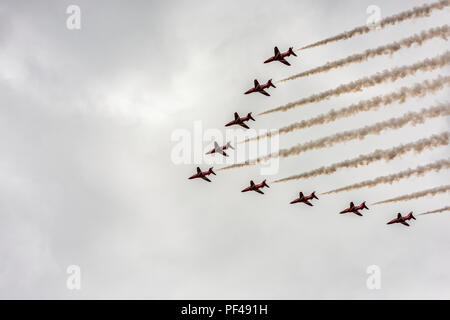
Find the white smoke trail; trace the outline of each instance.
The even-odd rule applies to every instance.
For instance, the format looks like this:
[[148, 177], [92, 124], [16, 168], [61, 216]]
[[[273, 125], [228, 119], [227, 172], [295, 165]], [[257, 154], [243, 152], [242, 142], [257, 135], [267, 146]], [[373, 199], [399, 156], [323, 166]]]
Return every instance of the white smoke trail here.
[[425, 108], [417, 112], [410, 112], [398, 118], [394, 118], [361, 128], [354, 130], [346, 131], [319, 139], [310, 141], [306, 143], [297, 145], [287, 149], [283, 149], [278, 152], [267, 155], [253, 160], [249, 160], [243, 163], [230, 165], [219, 170], [223, 170], [253, 165], [265, 161], [271, 158], [281, 157], [285, 158], [286, 157], [297, 155], [301, 153], [316, 149], [332, 147], [333, 145], [346, 142], [357, 139], [362, 140], [368, 135], [379, 134], [385, 130], [390, 130], [399, 129], [409, 124], [415, 125], [423, 123], [428, 119], [450, 115], [450, 103], [439, 105], [427, 109]]
[[413, 75], [418, 71], [429, 71], [446, 66], [450, 63], [450, 52], [446, 51], [445, 53], [430, 59], [429, 58], [413, 64], [385, 70], [370, 76], [362, 78], [352, 82], [338, 86], [338, 87], [316, 94], [310, 96], [266, 111], [260, 114], [267, 114], [275, 112], [284, 112], [289, 110], [306, 104], [319, 102], [330, 98], [339, 96], [345, 93], [352, 93], [360, 91], [365, 88], [388, 82], [389, 81], [393, 82], [401, 78], [405, 78], [407, 76]]
[[369, 49], [361, 53], [352, 55], [342, 59], [330, 62], [318, 67], [297, 74], [281, 80], [279, 81], [286, 81], [308, 76], [328, 71], [336, 68], [340, 68], [353, 63], [358, 63], [366, 61], [371, 58], [382, 55], [390, 55], [404, 48], [409, 48], [414, 44], [421, 45], [426, 41], [439, 37], [446, 40], [450, 33], [450, 29], [448, 25], [444, 25], [444, 26], [433, 28], [403, 39], [397, 42], [395, 42], [372, 49]]
[[442, 160], [432, 163], [403, 171], [390, 175], [379, 177], [372, 180], [368, 180], [329, 191], [321, 194], [329, 194], [336, 193], [353, 190], [364, 188], [369, 188], [374, 187], [380, 184], [391, 184], [400, 180], [408, 178], [412, 176], [422, 176], [429, 172], [434, 171], [438, 171], [450, 168], [450, 159]]
[[258, 140], [278, 134], [286, 134], [295, 130], [299, 130], [335, 121], [339, 119], [349, 117], [358, 113], [375, 110], [381, 107], [394, 103], [394, 102], [403, 103], [409, 98], [418, 97], [422, 97], [429, 93], [433, 93], [441, 89], [450, 84], [450, 76], [439, 76], [432, 81], [426, 80], [421, 83], [417, 83], [410, 87], [401, 87], [398, 91], [388, 94], [374, 97], [368, 100], [364, 100], [345, 108], [338, 110], [333, 109], [326, 113], [310, 119], [297, 122], [281, 128], [277, 131], [273, 132], [269, 132], [264, 135], [262, 135], [244, 140], [243, 142]]
[[274, 181], [275, 183], [293, 180], [306, 179], [322, 175], [328, 175], [344, 168], [354, 168], [367, 165], [373, 162], [382, 160], [389, 161], [408, 152], [413, 151], [416, 153], [420, 153], [428, 149], [435, 148], [441, 146], [448, 145], [450, 137], [450, 132], [445, 132], [445, 133], [434, 135], [428, 138], [423, 139], [403, 145], [384, 150], [377, 150], [369, 154], [359, 156], [359, 157], [333, 164], [329, 166], [320, 168], [307, 172], [280, 179]]
[[450, 206], [448, 206], [446, 207], [434, 210], [419, 214], [420, 215], [426, 215], [430, 214], [439, 213], [447, 211], [450, 211]]
[[424, 197], [431, 195], [433, 196], [437, 194], [445, 193], [449, 191], [450, 191], [450, 185], [445, 185], [447, 186], [442, 186], [422, 191], [393, 198], [386, 200], [380, 201], [372, 204], [372, 205], [376, 205], [386, 203], [405, 201], [412, 200]]
[[[415, 7], [410, 10], [402, 12], [398, 14], [387, 17], [383, 19], [377, 24], [378, 28], [385, 28], [386, 26], [393, 25], [411, 19], [415, 19], [429, 16], [432, 11], [437, 10], [441, 10], [450, 5], [450, 0], [442, 0], [440, 1], [424, 5], [419, 7]], [[353, 29], [325, 39], [303, 47], [300, 50], [311, 48], [342, 40], [344, 40], [354, 37], [352, 36], [360, 35], [368, 33], [374, 29], [366, 25], [364, 25]]]

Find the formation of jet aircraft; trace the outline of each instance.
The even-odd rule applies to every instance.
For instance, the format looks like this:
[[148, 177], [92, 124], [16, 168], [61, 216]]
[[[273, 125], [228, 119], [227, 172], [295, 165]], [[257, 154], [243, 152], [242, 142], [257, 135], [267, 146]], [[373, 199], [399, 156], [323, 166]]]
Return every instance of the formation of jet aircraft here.
[[274, 56], [271, 57], [265, 61], [263, 62], [265, 63], [269, 63], [274, 61], [278, 61], [288, 66], [290, 66], [290, 64], [286, 59], [285, 61], [285, 57], [289, 57], [291, 55], [298, 57], [297, 56], [293, 50], [293, 47], [290, 47], [287, 52], [280, 53], [279, 49], [276, 47], [274, 47]]
[[400, 223], [406, 226], [410, 226], [407, 222], [407, 221], [412, 219], [416, 220], [417, 219], [413, 216], [413, 212], [411, 211], [408, 215], [404, 216], [401, 215], [401, 213], [398, 213], [397, 218], [394, 219], [388, 222], [387, 224], [391, 224]]
[[301, 202], [307, 205], [312, 206], [314, 205], [308, 201], [314, 199], [318, 199], [318, 198], [315, 194], [315, 192], [313, 192], [308, 196], [304, 196], [302, 192], [299, 193], [299, 198], [296, 199], [290, 202], [290, 204], [293, 204]]
[[276, 88], [276, 86], [272, 83], [272, 79], [268, 80], [266, 84], [259, 84], [258, 80], [255, 79], [254, 82], [254, 87], [246, 91], [244, 94], [248, 94], [256, 92], [258, 92], [264, 95], [269, 96], [271, 95], [267, 92], [264, 90], [270, 87]]
[[357, 206], [355, 206], [353, 202], [350, 202], [350, 206], [339, 213], [341, 214], [348, 213], [350, 212], [355, 214], [359, 216], [363, 216], [362, 215], [359, 211], [360, 210], [366, 209], [369, 210], [369, 209], [366, 205], [364, 200], [361, 205]]
[[222, 154], [222, 155], [227, 157], [228, 155], [229, 154], [225, 153], [225, 150], [230, 149], [235, 149], [231, 146], [230, 142], [227, 142], [227, 144], [223, 146], [219, 146], [217, 142], [214, 142], [214, 148], [206, 153], [206, 154], [210, 154], [217, 153]]
[[249, 127], [244, 123], [250, 120], [255, 121], [255, 120], [252, 116], [252, 112], [248, 113], [246, 117], [239, 117], [238, 113], [236, 111], [234, 114], [234, 120], [231, 121], [225, 125], [226, 127], [234, 125], [239, 125], [244, 128], [247, 129], [249, 129]]
[[[274, 61], [279, 61], [287, 65], [290, 65], [285, 58], [292, 55], [297, 56], [291, 47], [285, 52], [280, 52], [278, 48], [274, 46], [274, 56], [266, 60], [264, 63], [268, 63]], [[226, 124], [225, 127], [237, 125], [249, 130], [249, 126], [244, 122], [255, 121], [251, 112], [244, 117], [240, 117], [236, 111], [234, 114], [234, 119]], [[271, 95], [265, 90], [271, 87], [276, 88], [276, 86], [272, 83], [272, 79], [268, 80], [265, 84], [260, 84], [256, 78], [254, 81], [254, 87], [246, 91], [245, 94], [257, 92], [267, 96]], [[221, 154], [222, 156], [229, 157], [225, 150], [230, 149], [234, 149], [228, 141], [226, 145], [221, 146], [216, 142], [214, 142], [214, 148], [205, 153], [208, 154]], [[197, 166], [197, 173], [188, 178], [193, 179], [200, 178], [206, 181], [211, 182], [211, 181], [207, 176], [211, 174], [215, 174], [211, 168], [207, 171], [204, 172]], [[241, 191], [244, 192], [252, 190], [263, 194], [263, 193], [259, 188], [268, 187], [265, 179], [261, 184], [255, 185], [253, 181], [251, 181], [251, 186]], [[309, 203], [310, 198], [306, 198], [305, 203]]]
[[[278, 47], [274, 47], [274, 55], [263, 62], [266, 64], [271, 62], [278, 61], [290, 67], [290, 63], [284, 58], [292, 56], [298, 57], [291, 46], [286, 52], [280, 52]], [[260, 84], [255, 78], [254, 83], [254, 87], [246, 91], [244, 94], [248, 94], [258, 92], [269, 97], [271, 95], [265, 90], [271, 87], [276, 88], [276, 86], [272, 83], [272, 79], [268, 80], [266, 84]], [[236, 111], [234, 114], [234, 119], [225, 125], [227, 127], [237, 125], [249, 130], [249, 126], [244, 122], [255, 121], [251, 112], [244, 117], [240, 117]], [[299, 192], [299, 197], [291, 201], [290, 204], [303, 203], [309, 206], [313, 206], [312, 199], [319, 199], [314, 192], [306, 196], [301, 192]], [[205, 153], [208, 154], [220, 154], [225, 157], [229, 157], [225, 150], [230, 149], [234, 149], [229, 142], [221, 146], [215, 141], [214, 144], [214, 148]], [[341, 211], [340, 214], [353, 213], [359, 216], [363, 215], [359, 212], [364, 209], [369, 210], [364, 200], [359, 206], [355, 206], [351, 201], [349, 207]], [[240, 191], [243, 192], [253, 191], [261, 194], [265, 194], [261, 189], [266, 188], [264, 187], [270, 188], [265, 179], [260, 184], [255, 184], [252, 179], [249, 184], [251, 185]], [[403, 216], [399, 212], [396, 218], [386, 223], [391, 224], [399, 223], [406, 226], [410, 226], [407, 221], [412, 219], [416, 220], [411, 211], [408, 215]], [[188, 178], [193, 179], [200, 178], [210, 183], [211, 181], [207, 176], [212, 174], [216, 175], [211, 166], [207, 171], [203, 171], [197, 166], [197, 173]]]
[[264, 194], [265, 193], [260, 190], [261, 189], [265, 187], [270, 188], [268, 184], [267, 186], [266, 180], [264, 180], [259, 184], [255, 184], [252, 179], [250, 182], [250, 186], [240, 191], [243, 192], [254, 191], [260, 193], [260, 194]]
[[212, 181], [208, 178], [206, 177], [211, 174], [217, 175], [216, 174], [213, 170], [213, 167], [209, 168], [209, 170], [207, 171], [202, 171], [198, 166], [197, 168], [197, 173], [188, 178], [188, 179], [192, 179], [201, 178], [206, 181], [210, 182]]

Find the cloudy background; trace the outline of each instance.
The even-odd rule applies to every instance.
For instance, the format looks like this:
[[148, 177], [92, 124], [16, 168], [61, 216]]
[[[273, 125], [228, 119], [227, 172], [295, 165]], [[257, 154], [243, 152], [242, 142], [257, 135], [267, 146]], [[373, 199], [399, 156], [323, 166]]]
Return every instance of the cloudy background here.
[[[379, 5], [383, 17], [425, 3], [421, 0], [383, 1], [140, 1], [1, 1], [0, 5], [0, 298], [65, 298], [242, 299], [363, 298], [450, 298], [450, 213], [419, 217], [410, 227], [384, 225], [398, 213], [413, 210], [417, 213], [449, 205], [449, 194], [412, 201], [375, 206], [362, 217], [336, 214], [351, 201], [369, 203], [449, 183], [450, 173], [443, 171], [389, 185], [320, 197], [313, 208], [287, 204], [300, 192], [320, 192], [449, 157], [449, 147], [437, 148], [419, 155], [409, 154], [387, 163], [379, 162], [363, 168], [343, 170], [333, 175], [273, 185], [264, 196], [239, 192], [251, 179], [262, 180], [258, 166], [219, 172], [212, 183], [185, 179], [195, 172], [196, 164], [175, 164], [171, 158], [173, 132], [178, 129], [194, 130], [194, 122], [200, 120], [203, 128], [222, 128], [236, 110], [243, 114], [263, 111], [371, 74], [386, 68], [412, 63], [447, 51], [450, 44], [438, 38], [419, 46], [319, 75], [279, 84], [270, 98], [260, 95], [243, 96], [254, 80], [278, 79], [366, 49], [394, 41], [448, 21], [450, 9], [355, 38], [300, 52], [299, 58], [291, 57], [291, 68], [278, 63], [261, 64], [273, 51], [273, 46], [297, 48], [367, 22], [367, 6]], [[410, 127], [281, 160], [279, 171], [271, 180], [307, 170], [446, 131], [450, 124], [450, 118], [437, 118], [416, 127]], [[290, 134], [280, 137], [281, 148], [348, 129], [356, 128], [449, 100], [448, 88], [435, 94]], [[423, 80], [450, 73], [448, 67], [336, 98], [283, 113], [261, 116], [251, 125], [258, 129], [273, 129]], [[74, 291], [66, 289], [67, 266], [80, 265], [82, 273], [82, 290]], [[66, 29], [66, 7], [72, 3], [81, 7], [81, 30]], [[375, 264], [381, 268], [381, 290], [366, 289], [367, 267]]]

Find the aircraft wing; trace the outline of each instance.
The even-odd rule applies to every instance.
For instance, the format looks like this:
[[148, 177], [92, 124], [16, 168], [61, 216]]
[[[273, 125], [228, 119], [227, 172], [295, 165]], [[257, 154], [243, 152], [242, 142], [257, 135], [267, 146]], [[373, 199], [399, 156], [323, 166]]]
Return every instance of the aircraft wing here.
[[206, 181], [211, 182], [211, 180], [205, 176], [201, 176], [202, 179]]
[[241, 122], [240, 124], [239, 122], [239, 125], [247, 129], [249, 129], [249, 128], [245, 123]]
[[314, 206], [307, 200], [304, 200], [303, 202], [308, 205], [310, 206]]
[[362, 215], [358, 210], [356, 210], [352, 211], [352, 212], [359, 216], [363, 216]]
[[226, 151], [221, 150], [217, 152], [219, 152], [219, 153], [226, 157], [229, 155], [225, 152]]
[[403, 221], [401, 222], [399, 222], [406, 226], [410, 226], [407, 222]]
[[262, 191], [258, 189], [255, 189], [253, 190], [261, 194], [264, 194], [264, 192], [262, 192]]
[[270, 94], [266, 92], [266, 91], [262, 89], [263, 90], [257, 91], [264, 95], [269, 96], [270, 96]]
[[279, 60], [280, 62], [286, 65], [290, 66], [290, 63], [286, 60], [283, 58]]

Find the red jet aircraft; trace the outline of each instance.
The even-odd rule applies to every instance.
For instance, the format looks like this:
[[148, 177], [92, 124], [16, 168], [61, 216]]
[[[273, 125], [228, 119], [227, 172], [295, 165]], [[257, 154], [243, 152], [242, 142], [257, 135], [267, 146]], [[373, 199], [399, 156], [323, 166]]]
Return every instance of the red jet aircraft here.
[[355, 206], [353, 202], [350, 202], [350, 207], [340, 212], [340, 214], [342, 214], [350, 212], [354, 213], [359, 216], [363, 216], [362, 215], [358, 210], [366, 209], [368, 210], [370, 209], [366, 206], [365, 201], [359, 206]]
[[269, 63], [275, 61], [279, 61], [284, 64], [290, 66], [290, 64], [286, 59], [285, 61], [285, 57], [289, 57], [291, 55], [298, 56], [294, 53], [293, 48], [294, 47], [290, 47], [289, 50], [283, 53], [280, 53], [279, 49], [276, 47], [274, 47], [274, 56], [266, 60], [264, 63]]
[[226, 127], [234, 125], [239, 125], [247, 129], [249, 129], [249, 128], [244, 122], [251, 120], [255, 121], [256, 120], [252, 117], [251, 112], [245, 117], [240, 118], [237, 112], [235, 112], [234, 115], [234, 120], [230, 122], [225, 125]]
[[227, 142], [227, 144], [221, 147], [216, 143], [218, 142], [214, 142], [214, 149], [211, 150], [206, 153], [207, 154], [219, 153], [223, 155], [224, 156], [228, 156], [228, 154], [226, 154], [224, 150], [229, 149], [235, 149], [231, 146], [230, 142]]
[[310, 203], [309, 200], [314, 199], [318, 199], [314, 192], [313, 192], [308, 196], [305, 197], [301, 191], [299, 194], [299, 198], [296, 199], [290, 202], [290, 204], [294, 204], [297, 203], [302, 202], [310, 206], [312, 206], [314, 205]]
[[254, 83], [254, 88], [252, 88], [245, 92], [244, 94], [248, 94], [256, 92], [258, 92], [264, 95], [269, 96], [271, 95], [264, 90], [270, 87], [276, 88], [277, 87], [273, 85], [272, 80], [273, 79], [268, 80], [268, 81], [266, 84], [260, 85], [258, 81], [255, 78]]
[[197, 173], [194, 175], [188, 178], [189, 179], [201, 178], [206, 181], [211, 182], [211, 180], [205, 176], [212, 174], [217, 175], [212, 171], [213, 167], [209, 168], [209, 170], [208, 171], [202, 172], [200, 168], [198, 166], [197, 169]]
[[413, 216], [412, 211], [409, 214], [403, 217], [400, 212], [399, 214], [398, 212], [397, 218], [396, 218], [392, 220], [387, 223], [388, 224], [400, 223], [406, 226], [411, 226], [405, 221], [413, 219], [415, 220], [417, 219]]
[[265, 194], [260, 190], [259, 189], [264, 187], [271, 188], [266, 184], [266, 180], [263, 180], [262, 183], [258, 184], [255, 184], [251, 179], [250, 184], [250, 186], [242, 190], [241, 192], [253, 191], [257, 192], [261, 194]]

